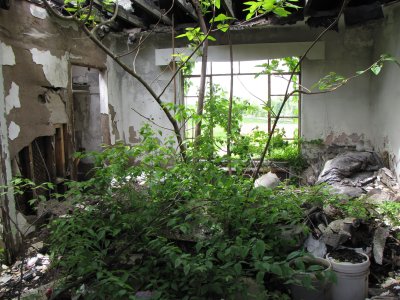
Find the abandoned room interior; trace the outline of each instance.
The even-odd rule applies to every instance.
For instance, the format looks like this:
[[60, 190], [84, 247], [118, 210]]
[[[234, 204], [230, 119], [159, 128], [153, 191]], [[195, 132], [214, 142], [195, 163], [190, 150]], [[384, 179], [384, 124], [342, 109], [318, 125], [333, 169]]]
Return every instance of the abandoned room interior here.
[[0, 299], [274, 299], [317, 300], [400, 299], [400, 135], [398, 131], [400, 104], [400, 0], [260, 0], [248, 1], [212, 0], [0, 0], [0, 190], [1, 194]]

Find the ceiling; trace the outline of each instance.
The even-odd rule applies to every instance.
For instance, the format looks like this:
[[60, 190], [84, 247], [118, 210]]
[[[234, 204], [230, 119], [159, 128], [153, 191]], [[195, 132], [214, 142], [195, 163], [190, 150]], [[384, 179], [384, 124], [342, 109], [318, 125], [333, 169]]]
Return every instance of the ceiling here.
[[[195, 11], [189, 1], [185, 0], [119, 0], [120, 9], [115, 23], [111, 26], [113, 30], [117, 31], [126, 28], [138, 28], [142, 30], [147, 30], [155, 27], [162, 28], [174, 26], [173, 27], [178, 30], [198, 22]], [[245, 21], [246, 13], [244, 10], [247, 6], [243, 3], [248, 0], [220, 0], [226, 14], [235, 18], [234, 25], [249, 26], [253, 26], [269, 24], [279, 25], [280, 24], [293, 24], [299, 21], [305, 20], [308, 25], [312, 27], [326, 27], [330, 25], [339, 12], [343, 0], [300, 0], [295, 4], [304, 7], [301, 9], [290, 9], [291, 13], [288, 17], [282, 18], [278, 17], [272, 13], [258, 17], [250, 21]], [[350, 0], [344, 12], [345, 22], [349, 26], [364, 23], [368, 21], [383, 18], [382, 6], [392, 4], [400, 0]], [[62, 5], [64, 0], [51, 0], [55, 3]], [[102, 0], [94, 0], [99, 7]], [[110, 14], [104, 10], [102, 14]]]

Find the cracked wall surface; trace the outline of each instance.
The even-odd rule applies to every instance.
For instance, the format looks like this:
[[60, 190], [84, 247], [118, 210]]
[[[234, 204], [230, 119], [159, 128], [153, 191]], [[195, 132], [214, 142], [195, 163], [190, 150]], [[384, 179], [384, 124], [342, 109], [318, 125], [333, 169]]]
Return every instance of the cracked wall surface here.
[[[13, 1], [10, 10], [0, 9], [0, 135], [0, 164], [1, 168], [0, 177], [0, 185], [9, 184], [12, 178], [17, 155], [22, 149], [32, 143], [36, 138], [55, 134], [55, 124], [66, 124], [71, 138], [72, 118], [70, 64], [78, 64], [96, 67], [100, 69], [105, 68], [105, 55], [99, 51], [93, 43], [77, 31], [76, 25], [71, 26], [67, 24], [51, 19], [43, 8], [25, 1]], [[3, 238], [7, 245], [9, 257], [13, 255], [12, 250], [17, 251], [20, 240], [18, 231], [14, 224], [18, 224], [21, 230], [27, 224], [23, 215], [17, 211], [14, 197], [11, 191], [2, 200], [2, 224], [5, 228]]]
[[55, 134], [53, 124], [62, 123], [70, 123], [70, 113], [71, 107], [70, 102], [70, 76], [69, 69], [71, 63], [80, 64], [101, 68], [105, 67], [105, 55], [96, 49], [95, 45], [73, 27], [68, 27], [50, 18], [46, 11], [42, 7], [23, 1], [14, 2], [9, 11], [0, 10], [0, 28], [1, 56], [8, 56], [13, 55], [13, 59], [16, 63], [12, 66], [3, 66], [2, 72], [4, 80], [5, 101], [6, 105], [6, 121], [9, 132], [9, 149], [11, 158], [15, 156], [21, 149], [29, 144], [37, 137]]

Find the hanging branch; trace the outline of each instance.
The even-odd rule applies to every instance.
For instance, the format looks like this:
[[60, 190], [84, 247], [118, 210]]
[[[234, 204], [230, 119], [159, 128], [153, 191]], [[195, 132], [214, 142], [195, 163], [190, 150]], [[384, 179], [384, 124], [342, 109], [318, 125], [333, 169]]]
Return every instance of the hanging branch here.
[[230, 86], [229, 103], [228, 114], [227, 135], [227, 145], [228, 167], [228, 171], [230, 176], [232, 174], [231, 161], [231, 144], [232, 122], [232, 118], [233, 96], [233, 83], [234, 79], [233, 74], [233, 49], [230, 31], [230, 29], [228, 29], [229, 50], [230, 56]]
[[307, 55], [319, 40], [332, 28], [337, 24], [343, 12], [349, 1], [350, 0], [343, 0], [341, 8], [336, 18], [327, 28], [322, 31], [312, 43], [301, 57], [291, 72], [291, 74], [285, 92], [285, 96], [277, 114], [270, 133], [256, 169], [252, 176], [253, 180], [253, 184], [249, 191], [252, 189], [259, 173], [271, 143], [273, 134], [275, 130], [281, 114], [286, 103], [289, 99], [292, 94], [293, 93], [289, 93], [289, 89], [295, 73], [297, 69], [303, 61]]

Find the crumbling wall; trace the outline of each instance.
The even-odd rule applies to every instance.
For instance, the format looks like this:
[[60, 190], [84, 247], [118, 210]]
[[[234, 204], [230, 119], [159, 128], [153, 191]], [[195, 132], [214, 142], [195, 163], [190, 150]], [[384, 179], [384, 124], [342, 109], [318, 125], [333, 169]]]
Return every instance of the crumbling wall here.
[[[7, 121], [9, 130], [10, 146], [10, 157], [14, 157], [22, 148], [26, 146], [38, 136], [50, 135], [54, 134], [53, 123], [61, 120], [54, 120], [54, 112], [47, 101], [45, 95], [49, 93], [58, 93], [64, 103], [64, 107], [58, 103], [57, 109], [65, 110], [68, 114], [71, 108], [69, 101], [70, 77], [69, 68], [71, 62], [104, 68], [105, 56], [86, 38], [75, 27], [65, 24], [60, 24], [55, 20], [49, 17], [46, 11], [39, 6], [22, 1], [14, 2], [10, 10], [0, 10], [0, 37], [3, 47], [7, 47], [14, 54], [16, 62], [14, 66], [4, 66], [3, 71]], [[14, 25], [18, 22], [18, 26]]]
[[[399, 123], [400, 101], [400, 66], [390, 62], [385, 64], [380, 74], [371, 83], [369, 91], [371, 95], [371, 122], [370, 126], [373, 131], [373, 142], [376, 149], [381, 153], [383, 153], [387, 163], [392, 169], [396, 171], [398, 180], [400, 179], [400, 146]], [[381, 54], [390, 54], [398, 60], [400, 60], [400, 5], [394, 5], [385, 9], [385, 19], [376, 28], [374, 33], [375, 39], [374, 59], [378, 59]]]
[[[96, 49], [95, 45], [82, 34], [78, 30], [77, 26], [64, 23], [49, 17], [45, 9], [37, 5], [24, 1], [13, 1], [10, 10], [0, 10], [0, 83], [1, 163], [1, 184], [9, 184], [13, 175], [12, 162], [19, 152], [37, 138], [43, 136], [52, 136], [55, 132], [54, 125], [60, 123], [67, 124], [70, 139], [72, 139], [72, 117], [70, 70], [70, 63], [82, 64], [95, 67], [100, 69], [105, 67], [105, 55]], [[2, 200], [2, 221], [6, 231], [13, 234], [6, 237], [8, 246], [14, 247], [18, 241], [15, 237], [19, 234], [13, 224], [22, 223], [21, 214], [17, 214], [13, 195], [10, 194]], [[11, 222], [7, 223], [7, 218], [11, 218]], [[19, 224], [22, 229], [24, 224]]]

